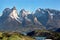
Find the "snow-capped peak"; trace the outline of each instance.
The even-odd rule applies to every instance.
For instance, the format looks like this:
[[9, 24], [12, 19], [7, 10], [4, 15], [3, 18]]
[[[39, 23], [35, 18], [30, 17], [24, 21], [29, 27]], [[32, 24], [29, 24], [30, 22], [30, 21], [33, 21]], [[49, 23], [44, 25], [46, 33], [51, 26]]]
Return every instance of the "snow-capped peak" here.
[[4, 9], [2, 17], [5, 18], [9, 19], [10, 18], [19, 22], [20, 23], [21, 23], [19, 19], [18, 14], [16, 8], [17, 7], [14, 7], [11, 9], [8, 8]]
[[16, 10], [16, 9], [15, 5], [12, 9], [12, 10]]
[[41, 12], [45, 10], [40, 8], [39, 8], [35, 11], [37, 12]]
[[36, 15], [36, 13], [41, 14], [45, 14], [45, 9], [38, 8], [35, 12]]
[[8, 8], [5, 8], [3, 12], [3, 15], [1, 16], [6, 17], [17, 18], [18, 18], [18, 14], [16, 8], [14, 6], [12, 9]]
[[12, 18], [16, 18], [14, 19], [18, 18], [18, 14], [16, 8], [14, 7], [10, 10], [12, 10], [9, 16]]
[[30, 15], [30, 12], [25, 10], [26, 9], [23, 9], [21, 10], [19, 15], [21, 16], [19, 17], [26, 17], [29, 13]]

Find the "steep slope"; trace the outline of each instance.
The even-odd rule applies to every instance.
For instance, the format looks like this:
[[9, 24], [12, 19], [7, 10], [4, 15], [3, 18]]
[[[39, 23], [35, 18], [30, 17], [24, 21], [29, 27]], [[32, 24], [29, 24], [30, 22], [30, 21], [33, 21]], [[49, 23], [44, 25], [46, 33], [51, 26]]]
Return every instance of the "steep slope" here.
[[26, 9], [21, 9], [20, 13], [19, 14], [20, 17], [27, 17], [28, 14], [30, 14], [30, 12], [25, 10]]
[[32, 24], [31, 21], [27, 16], [29, 15], [29, 11], [27, 11], [24, 9], [23, 8], [20, 12], [19, 17], [20, 15], [20, 21], [22, 21], [22, 26], [27, 26], [31, 24]]
[[35, 12], [34, 16], [37, 17], [38, 22], [39, 21], [45, 26], [47, 30], [58, 30], [56, 29], [60, 28], [60, 24], [59, 26], [60, 22], [60, 11], [51, 9], [44, 9], [38, 8]]
[[37, 17], [38, 22], [39, 21], [45, 26], [48, 20], [48, 12], [46, 10], [39, 8], [35, 11], [34, 16]]
[[18, 28], [21, 24], [21, 22], [17, 19], [19, 18], [17, 12], [16, 8], [14, 7], [11, 9], [8, 8], [4, 9], [3, 14], [0, 19], [0, 27], [1, 25], [0, 29], [5, 30], [9, 29], [12, 30]]
[[49, 14], [49, 18], [47, 24], [48, 25], [46, 25], [49, 30], [58, 30], [56, 29], [60, 28], [60, 11], [51, 9], [45, 9], [47, 10]]

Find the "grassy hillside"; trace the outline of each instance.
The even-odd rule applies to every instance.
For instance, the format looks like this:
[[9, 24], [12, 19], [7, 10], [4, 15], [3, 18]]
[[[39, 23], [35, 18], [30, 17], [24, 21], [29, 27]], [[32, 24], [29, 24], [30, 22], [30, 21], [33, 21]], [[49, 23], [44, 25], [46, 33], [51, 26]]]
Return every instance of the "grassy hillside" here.
[[6, 33], [0, 32], [0, 40], [34, 40], [32, 37], [26, 36], [22, 34], [14, 32], [15, 33], [8, 32]]
[[45, 30], [37, 30], [27, 33], [27, 35], [24, 35], [20, 33], [16, 32], [0, 32], [0, 40], [35, 40], [35, 37], [46, 37], [46, 39], [51, 39], [56, 40], [60, 40], [60, 33], [58, 32], [49, 31]]

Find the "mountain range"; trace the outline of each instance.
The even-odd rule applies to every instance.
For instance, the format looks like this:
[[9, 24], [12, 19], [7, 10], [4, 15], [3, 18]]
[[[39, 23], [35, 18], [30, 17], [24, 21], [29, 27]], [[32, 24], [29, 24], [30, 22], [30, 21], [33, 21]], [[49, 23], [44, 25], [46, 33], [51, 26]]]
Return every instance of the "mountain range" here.
[[13, 9], [7, 8], [6, 7], [3, 11], [2, 17], [1, 15], [0, 18], [0, 31], [19, 31], [17, 32], [24, 31], [29, 31], [27, 32], [39, 29], [42, 30], [48, 30], [55, 31], [59, 29], [60, 29], [60, 11], [59, 10], [49, 9], [43, 9], [39, 8], [36, 10], [34, 11], [36, 12], [29, 13], [31, 12], [24, 10], [26, 9], [21, 9], [19, 13], [17, 11], [16, 7], [11, 8]]

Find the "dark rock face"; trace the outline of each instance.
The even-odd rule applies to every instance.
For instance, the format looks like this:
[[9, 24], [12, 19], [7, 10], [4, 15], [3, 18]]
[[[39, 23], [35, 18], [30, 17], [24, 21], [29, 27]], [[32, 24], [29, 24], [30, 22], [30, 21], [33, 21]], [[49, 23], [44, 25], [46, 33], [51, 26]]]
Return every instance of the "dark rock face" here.
[[45, 10], [40, 8], [36, 10], [34, 15], [37, 17], [38, 21], [39, 21], [47, 28], [45, 29], [51, 30], [55, 30], [59, 28], [60, 28], [59, 23], [60, 25], [60, 19], [59, 14], [60, 16], [60, 11], [51, 9], [45, 9]]
[[60, 32], [60, 28], [56, 30], [56, 32]]
[[31, 36], [35, 35], [35, 31], [33, 31], [26, 34], [29, 36]]
[[[43, 9], [39, 9], [39, 10], [37, 9], [34, 15], [37, 17], [38, 21], [40, 21], [45, 26], [48, 20], [48, 17], [49, 17], [48, 15], [50, 15], [48, 14], [48, 11], [45, 10]], [[39, 11], [40, 10], [40, 11]]]
[[55, 30], [59, 28], [60, 28], [59, 23], [60, 25], [60, 19], [59, 14], [60, 16], [60, 11], [55, 10], [51, 10], [47, 9], [49, 11], [48, 14], [49, 12], [49, 17], [46, 27], [51, 30], [55, 29]]

